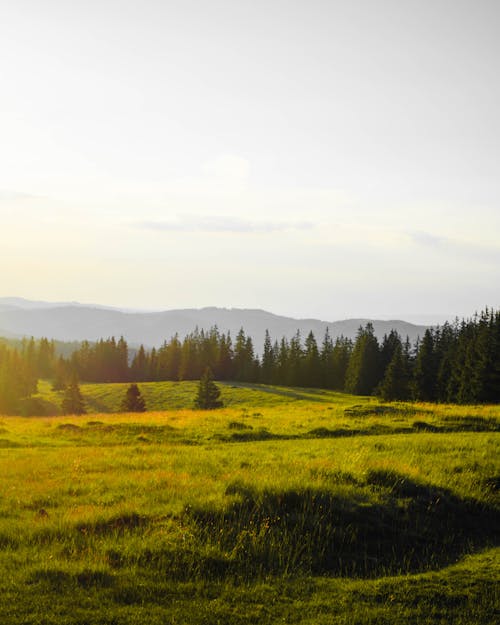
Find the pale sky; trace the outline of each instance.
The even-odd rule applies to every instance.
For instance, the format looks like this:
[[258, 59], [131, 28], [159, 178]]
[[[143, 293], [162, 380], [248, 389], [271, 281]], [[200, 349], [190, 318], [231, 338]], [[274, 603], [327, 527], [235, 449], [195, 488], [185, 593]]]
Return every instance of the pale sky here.
[[460, 316], [500, 303], [500, 8], [499, 0], [84, 0], [0, 0], [0, 295], [57, 301], [67, 300], [137, 308], [165, 309], [210, 306], [261, 308], [280, 314], [333, 320], [351, 317], [381, 317], [431, 320], [435, 315]]

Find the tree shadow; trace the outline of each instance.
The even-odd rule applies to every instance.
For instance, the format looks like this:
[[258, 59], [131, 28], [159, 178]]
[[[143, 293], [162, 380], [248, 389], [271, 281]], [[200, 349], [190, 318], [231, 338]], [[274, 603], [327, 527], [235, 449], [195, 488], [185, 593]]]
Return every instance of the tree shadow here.
[[417, 482], [406, 476], [390, 471], [370, 471], [360, 489], [351, 485], [352, 494], [341, 496], [326, 491], [309, 489], [274, 492], [269, 490], [259, 491], [241, 484], [232, 484], [225, 493], [233, 499], [224, 511], [204, 508], [188, 508], [184, 514], [194, 523], [201, 543], [225, 555], [225, 572], [236, 577], [247, 578], [269, 574], [326, 574], [342, 576], [367, 577], [416, 572], [448, 566], [467, 554], [499, 543], [499, 514], [497, 509], [474, 500], [460, 498], [448, 490]]

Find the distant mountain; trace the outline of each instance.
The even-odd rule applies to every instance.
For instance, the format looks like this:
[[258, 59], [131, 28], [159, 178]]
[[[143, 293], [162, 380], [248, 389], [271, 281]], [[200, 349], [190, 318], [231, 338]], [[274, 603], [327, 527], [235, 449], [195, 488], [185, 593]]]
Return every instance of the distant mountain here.
[[244, 328], [246, 334], [252, 337], [257, 351], [262, 347], [267, 328], [273, 340], [285, 336], [291, 338], [298, 330], [303, 338], [312, 330], [318, 342], [322, 342], [327, 327], [332, 338], [342, 335], [354, 338], [359, 327], [372, 320], [376, 335], [380, 338], [394, 328], [404, 338], [409, 337], [412, 342], [424, 333], [426, 326], [416, 325], [400, 320], [383, 321], [379, 320], [357, 319], [329, 322], [313, 319], [297, 319], [276, 315], [259, 309], [232, 309], [212, 307], [197, 309], [184, 309], [159, 312], [127, 312], [117, 309], [83, 305], [36, 302], [14, 298], [0, 298], [0, 335], [46, 337], [64, 341], [87, 340], [92, 341], [103, 338], [124, 336], [130, 345], [160, 346], [165, 339], [169, 339], [177, 332], [181, 339], [196, 328], [207, 330], [216, 324], [221, 332], [230, 331], [234, 339], [240, 328]]

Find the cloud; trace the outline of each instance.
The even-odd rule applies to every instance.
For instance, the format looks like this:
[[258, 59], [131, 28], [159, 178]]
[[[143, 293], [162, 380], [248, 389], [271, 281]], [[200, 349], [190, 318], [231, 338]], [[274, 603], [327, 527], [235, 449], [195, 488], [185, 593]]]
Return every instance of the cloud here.
[[31, 194], [12, 190], [4, 189], [0, 189], [0, 202], [8, 202], [28, 200], [36, 200], [41, 199], [41, 196]]
[[252, 220], [231, 216], [221, 215], [204, 216], [192, 215], [187, 215], [179, 217], [174, 221], [145, 221], [137, 223], [136, 227], [144, 229], [159, 231], [187, 232], [190, 233], [198, 232], [209, 233], [267, 233], [282, 232], [288, 230], [305, 230], [313, 228], [313, 222], [299, 221], [295, 222]]
[[427, 247], [431, 247], [435, 248], [440, 247], [449, 239], [426, 232], [422, 231], [412, 231], [408, 233], [408, 234], [412, 241], [416, 243]]
[[500, 247], [478, 241], [473, 241], [441, 236], [422, 231], [412, 231], [407, 233], [410, 239], [415, 243], [420, 246], [433, 249], [444, 253], [465, 258], [471, 261], [477, 261], [489, 263], [500, 261]]

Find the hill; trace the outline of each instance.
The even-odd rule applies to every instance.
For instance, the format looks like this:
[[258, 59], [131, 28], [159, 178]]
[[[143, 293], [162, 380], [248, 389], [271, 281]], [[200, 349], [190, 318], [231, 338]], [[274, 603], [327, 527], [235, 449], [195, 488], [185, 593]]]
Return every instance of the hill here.
[[176, 333], [182, 338], [197, 327], [207, 330], [216, 324], [221, 332], [231, 332], [233, 339], [241, 327], [253, 338], [256, 348], [260, 349], [267, 328], [273, 338], [292, 337], [298, 330], [303, 338], [312, 330], [319, 342], [328, 328], [332, 338], [342, 335], [354, 338], [359, 327], [371, 321], [378, 339], [394, 328], [404, 339], [407, 335], [412, 342], [424, 333], [426, 326], [416, 325], [400, 320], [372, 320], [363, 318], [329, 322], [316, 319], [297, 319], [273, 314], [263, 310], [209, 307], [198, 309], [183, 309], [158, 312], [133, 312], [116, 309], [70, 303], [60, 303], [32, 302], [15, 298], [0, 298], [0, 327], [4, 336], [33, 336], [38, 338], [43, 336], [63, 341], [95, 340], [112, 336], [123, 336], [132, 345], [143, 344], [149, 347], [157, 347]]
[[325, 391], [256, 385], [223, 385], [224, 408], [210, 411], [185, 410], [192, 404], [194, 382], [140, 385], [154, 412], [113, 414], [125, 385], [82, 385], [90, 414], [27, 418], [2, 415], [0, 436], [0, 573], [3, 583], [0, 605], [1, 622], [11, 625], [88, 625], [189, 623], [193, 625], [270, 625], [277, 622], [304, 625], [444, 624], [485, 625], [498, 621], [499, 522], [498, 491], [498, 406], [461, 406], [414, 403], [384, 404], [375, 399]]

